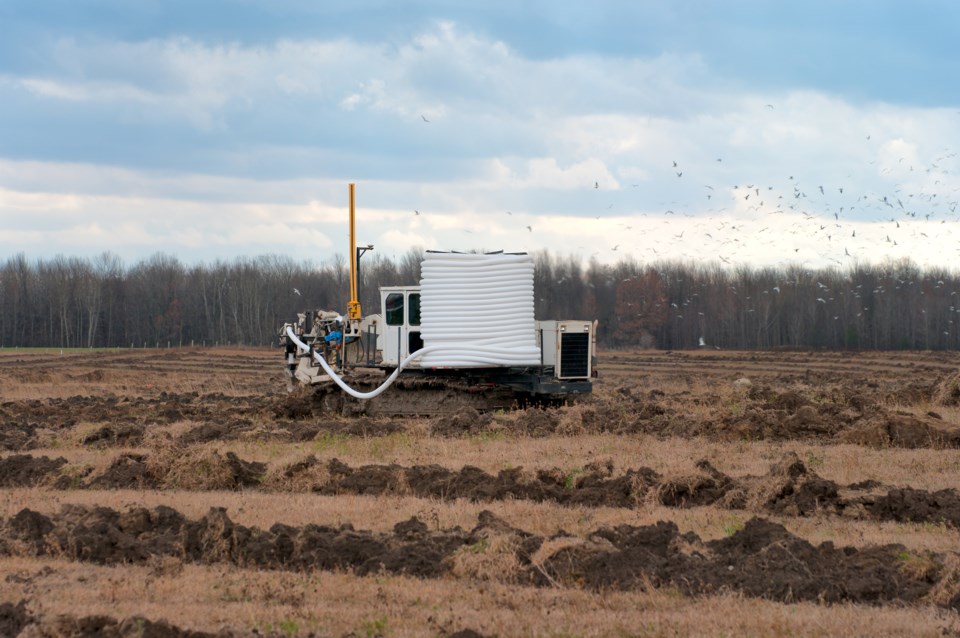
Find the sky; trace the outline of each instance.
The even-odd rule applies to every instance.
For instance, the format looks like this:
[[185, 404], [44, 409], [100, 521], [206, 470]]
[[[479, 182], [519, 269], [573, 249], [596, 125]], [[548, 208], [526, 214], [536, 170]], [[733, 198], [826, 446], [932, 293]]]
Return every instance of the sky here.
[[348, 182], [357, 184], [357, 240], [385, 257], [399, 258], [411, 249], [537, 251], [608, 263], [631, 257], [641, 264], [673, 259], [739, 267], [845, 267], [911, 258], [919, 266], [956, 270], [960, 260], [960, 89], [955, 28], [960, 22], [960, 4], [952, 0], [658, 1], [464, 1], [174, 0], [4, 0], [0, 5], [0, 260], [19, 253], [39, 259], [112, 253], [130, 264], [162, 251], [189, 264], [277, 254], [321, 264], [348, 252]]

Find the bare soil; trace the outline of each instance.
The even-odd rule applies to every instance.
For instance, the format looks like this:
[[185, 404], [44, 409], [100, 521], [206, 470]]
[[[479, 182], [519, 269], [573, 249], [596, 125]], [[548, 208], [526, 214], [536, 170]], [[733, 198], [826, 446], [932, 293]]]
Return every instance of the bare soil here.
[[[235, 524], [222, 508], [212, 509], [202, 520], [188, 520], [172, 508], [118, 510], [68, 506], [50, 518], [25, 508], [0, 527], [0, 553], [15, 556], [52, 556], [101, 564], [142, 564], [165, 557], [201, 564], [227, 563], [246, 568], [295, 570], [349, 570], [358, 576], [388, 572], [423, 578], [438, 578], [451, 572], [456, 553], [498, 540], [508, 545], [520, 568], [511, 576], [517, 583], [544, 586], [560, 585], [600, 590], [670, 586], [690, 596], [726, 591], [783, 602], [805, 601], [867, 603], [916, 602], [956, 575], [946, 564], [947, 556], [930, 552], [923, 556], [926, 566], [920, 573], [901, 567], [910, 555], [903, 545], [872, 546], [864, 549], [812, 544], [791, 534], [783, 526], [755, 517], [728, 538], [705, 542], [692, 532], [681, 533], [674, 523], [599, 529], [534, 563], [534, 557], [546, 541], [567, 536], [560, 532], [550, 540], [516, 528], [489, 512], [481, 512], [476, 526], [468, 532], [460, 528], [433, 530], [416, 517], [396, 525], [390, 534], [355, 529], [352, 525], [294, 527], [278, 523], [266, 531]], [[960, 602], [959, 592], [940, 604], [955, 609]]]
[[[847, 606], [918, 610], [917, 633], [947, 634], [960, 628], [960, 553], [871, 539], [877, 525], [904, 525], [903, 539], [948, 537], [926, 546], [960, 547], [960, 355], [955, 353], [673, 352], [603, 352], [594, 396], [566, 407], [479, 412], [468, 403], [434, 418], [342, 417], [309, 390], [287, 394], [278, 351], [184, 349], [58, 355], [0, 351], [0, 488], [10, 505], [24, 488], [52, 495], [0, 518], [0, 559], [22, 561], [67, 564], [155, 570], [158, 579], [171, 570], [254, 570], [253, 582], [267, 582], [269, 574], [336, 573], [361, 591], [375, 591], [381, 578], [405, 578], [432, 592], [432, 582], [503, 589], [541, 601], [557, 590], [602, 599], [615, 593], [680, 596], [703, 610], [706, 634], [730, 630], [729, 619], [711, 616], [719, 596], [783, 606], [806, 605], [793, 621], [757, 619], [753, 633], [804, 632], [814, 608], [826, 633], [859, 633], [848, 621]], [[65, 595], [55, 611], [31, 586], [32, 577], [12, 574], [0, 585], [0, 634], [13, 636], [484, 635], [531, 634], [530, 627], [496, 622], [511, 596], [480, 598], [488, 613], [469, 622], [399, 621], [415, 610], [386, 606], [381, 617], [363, 619], [346, 604], [328, 610], [337, 632], [314, 623], [295, 592], [257, 598], [248, 618], [212, 624], [171, 604], [126, 608], [125, 615], [92, 615]], [[385, 528], [365, 513], [348, 520], [326, 517], [322, 508], [296, 525], [278, 515], [264, 526], [242, 524], [222, 505], [190, 518], [193, 498], [257, 492], [301, 506], [312, 499], [370, 499], [387, 510], [403, 499], [419, 499], [419, 513]], [[545, 624], [532, 633], [602, 635], [616, 628], [584, 613]], [[522, 501], [568, 508], [581, 518], [574, 533], [566, 530], [548, 507], [535, 522], [502, 514]], [[643, 440], [656, 440], [658, 451], [709, 448], [710, 453], [682, 459], [666, 453], [655, 464], [638, 462], [627, 453]], [[464, 525], [442, 525], [434, 507], [478, 502], [485, 509]], [[590, 443], [556, 451], [548, 458], [524, 451], [553, 440]], [[662, 627], [620, 627], [627, 634], [658, 635], [687, 626], [675, 619]], [[83, 587], [52, 570], [41, 577], [46, 587]], [[830, 541], [832, 526], [857, 534], [856, 544]], [[138, 491], [163, 504], [146, 507], [123, 502]], [[628, 522], [654, 507], [664, 518], [658, 522]], [[619, 522], [590, 526], [613, 510]], [[860, 459], [854, 472], [838, 459]], [[901, 468], [894, 482], [884, 463]], [[816, 542], [803, 532], [817, 526]]]

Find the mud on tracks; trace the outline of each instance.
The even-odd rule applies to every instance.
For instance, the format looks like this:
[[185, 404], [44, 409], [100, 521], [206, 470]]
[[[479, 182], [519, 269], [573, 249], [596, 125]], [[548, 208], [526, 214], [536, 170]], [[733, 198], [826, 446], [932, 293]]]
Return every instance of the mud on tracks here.
[[415, 517], [397, 524], [390, 533], [357, 530], [347, 523], [336, 527], [311, 524], [299, 527], [276, 523], [267, 531], [234, 523], [223, 508], [212, 508], [205, 517], [192, 521], [169, 507], [117, 511], [109, 508], [68, 506], [50, 517], [25, 509], [0, 524], [0, 554], [16, 556], [51, 556], [106, 565], [143, 564], [162, 556], [198, 564], [224, 564], [276, 570], [349, 570], [356, 574], [393, 573], [428, 578], [460, 573], [472, 558], [489, 551], [510, 554], [514, 568], [498, 577], [519, 584], [581, 588], [594, 591], [669, 587], [690, 596], [726, 591], [783, 602], [810, 601], [878, 604], [922, 601], [960, 609], [960, 587], [956, 579], [956, 554], [912, 554], [900, 545], [837, 548], [828, 542], [815, 546], [773, 522], [755, 517], [728, 538], [703, 542], [694, 532], [681, 533], [675, 523], [601, 528], [581, 538], [562, 533], [544, 538], [513, 526], [489, 512], [481, 512], [472, 531], [455, 528], [434, 530]]

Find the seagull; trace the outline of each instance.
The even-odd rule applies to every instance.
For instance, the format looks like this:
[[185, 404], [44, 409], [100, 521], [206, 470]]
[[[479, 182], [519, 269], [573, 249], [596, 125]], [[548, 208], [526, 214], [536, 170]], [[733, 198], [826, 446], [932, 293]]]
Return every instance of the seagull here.
[[295, 295], [301, 296], [301, 292], [296, 288], [293, 288], [293, 291]]
[[422, 113], [421, 116], [421, 117], [424, 122], [429, 123], [430, 123], [430, 120], [426, 118]]

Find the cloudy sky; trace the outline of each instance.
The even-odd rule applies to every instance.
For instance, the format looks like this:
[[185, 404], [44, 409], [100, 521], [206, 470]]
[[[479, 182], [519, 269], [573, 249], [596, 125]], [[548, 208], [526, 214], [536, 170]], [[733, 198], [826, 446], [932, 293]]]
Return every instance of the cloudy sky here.
[[960, 7], [954, 0], [738, 1], [507, 1], [132, 0], [4, 0], [0, 5], [0, 257], [22, 252], [33, 259], [114, 252], [129, 263], [162, 251], [189, 263], [280, 253], [320, 263], [347, 249], [347, 183], [357, 183], [359, 240], [387, 256], [400, 256], [413, 246], [445, 250], [540, 250], [609, 262], [630, 255], [642, 262], [673, 258], [726, 264], [840, 266], [910, 257], [918, 264], [954, 268], [960, 261], [960, 48], [955, 44]]

